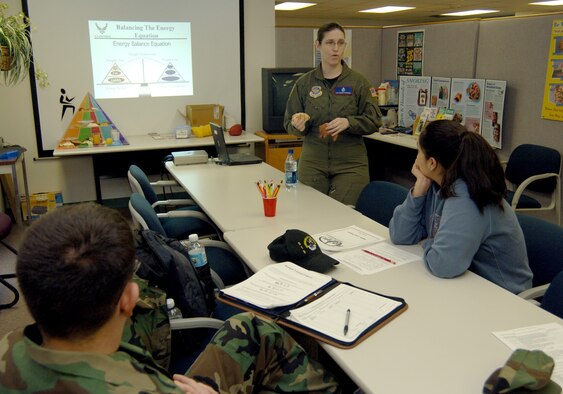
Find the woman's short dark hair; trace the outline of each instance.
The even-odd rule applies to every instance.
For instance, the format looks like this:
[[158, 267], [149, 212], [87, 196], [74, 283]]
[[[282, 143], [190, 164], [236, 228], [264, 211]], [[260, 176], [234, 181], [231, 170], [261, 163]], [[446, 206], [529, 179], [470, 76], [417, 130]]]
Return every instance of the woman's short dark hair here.
[[74, 338], [87, 336], [105, 324], [114, 312], [120, 297], [127, 283], [132, 277], [135, 268], [134, 245], [132, 231], [127, 221], [115, 210], [92, 203], [85, 203], [66, 206], [60, 208], [40, 219], [28, 229], [23, 243], [19, 251], [17, 263], [17, 274], [22, 291], [32, 316], [47, 335], [58, 338]]
[[345, 34], [345, 32], [342, 26], [337, 23], [333, 22], [324, 25], [319, 28], [317, 32], [317, 41], [319, 44], [322, 43], [323, 38], [326, 33], [331, 31], [337, 29], [341, 31]]
[[491, 204], [496, 205], [503, 209], [502, 201], [507, 190], [502, 167], [498, 158], [493, 149], [483, 137], [476, 133], [467, 131], [459, 122], [445, 120], [439, 120], [430, 123], [419, 137], [419, 145], [426, 157], [433, 157], [445, 168], [445, 174], [441, 191], [443, 197], [447, 198], [455, 195], [452, 184], [459, 178], [466, 182], [470, 196], [482, 213], [484, 206]]

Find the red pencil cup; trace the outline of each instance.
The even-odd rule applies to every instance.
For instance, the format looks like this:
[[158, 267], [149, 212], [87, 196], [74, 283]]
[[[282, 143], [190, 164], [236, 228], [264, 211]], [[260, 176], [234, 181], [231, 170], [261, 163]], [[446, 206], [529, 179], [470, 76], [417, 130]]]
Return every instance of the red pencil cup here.
[[278, 198], [275, 197], [271, 198], [263, 198], [264, 215], [267, 217], [274, 217], [276, 214], [276, 205], [277, 199]]

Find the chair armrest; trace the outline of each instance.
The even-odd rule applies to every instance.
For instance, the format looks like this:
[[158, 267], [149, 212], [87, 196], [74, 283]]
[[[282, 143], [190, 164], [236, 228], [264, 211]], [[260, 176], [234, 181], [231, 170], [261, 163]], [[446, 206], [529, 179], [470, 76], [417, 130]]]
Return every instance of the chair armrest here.
[[180, 187], [180, 185], [174, 180], [160, 180], [158, 181], [150, 182], [150, 185], [154, 187], [161, 187], [176, 186]]
[[514, 195], [512, 201], [512, 207], [515, 209], [521, 196], [526, 188], [533, 182], [538, 180], [550, 178], [552, 177], [559, 178], [559, 174], [553, 173], [544, 173], [546, 174], [541, 174], [529, 177], [522, 182], [517, 188], [514, 192]]
[[206, 222], [213, 228], [218, 237], [222, 240], [222, 234], [220, 230], [216, 225], [207, 215], [202, 212], [198, 211], [184, 210], [176, 210], [172, 211], [169, 211], [165, 213], [158, 213], [157, 215], [160, 219], [161, 217], [176, 218], [196, 218]]
[[218, 319], [205, 317], [193, 317], [193, 318], [172, 319], [170, 322], [171, 330], [178, 330], [198, 328], [205, 328], [218, 329], [222, 327], [224, 323], [224, 321]]
[[152, 204], [153, 208], [159, 206], [197, 206], [197, 205], [194, 200], [190, 199], [170, 199], [168, 200], [160, 200]]
[[534, 287], [524, 291], [518, 294], [518, 296], [527, 300], [532, 300], [540, 297], [544, 295], [549, 285], [550, 284], [545, 284], [543, 285]]

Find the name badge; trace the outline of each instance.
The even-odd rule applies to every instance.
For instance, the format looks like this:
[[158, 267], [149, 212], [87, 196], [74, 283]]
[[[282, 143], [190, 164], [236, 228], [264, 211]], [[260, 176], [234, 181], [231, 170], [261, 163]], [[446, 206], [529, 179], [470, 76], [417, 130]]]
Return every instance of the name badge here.
[[342, 95], [349, 96], [353, 94], [353, 90], [352, 86], [339, 86], [334, 88], [334, 94], [337, 95]]

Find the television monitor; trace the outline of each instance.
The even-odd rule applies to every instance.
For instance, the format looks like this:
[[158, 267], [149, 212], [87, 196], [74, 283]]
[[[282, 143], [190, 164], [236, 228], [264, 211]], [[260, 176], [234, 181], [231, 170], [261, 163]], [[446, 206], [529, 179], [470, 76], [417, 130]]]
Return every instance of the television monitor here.
[[287, 100], [292, 89], [297, 79], [302, 75], [313, 68], [262, 68], [262, 98], [263, 120], [263, 130], [268, 133], [284, 133], [285, 131], [283, 123]]

